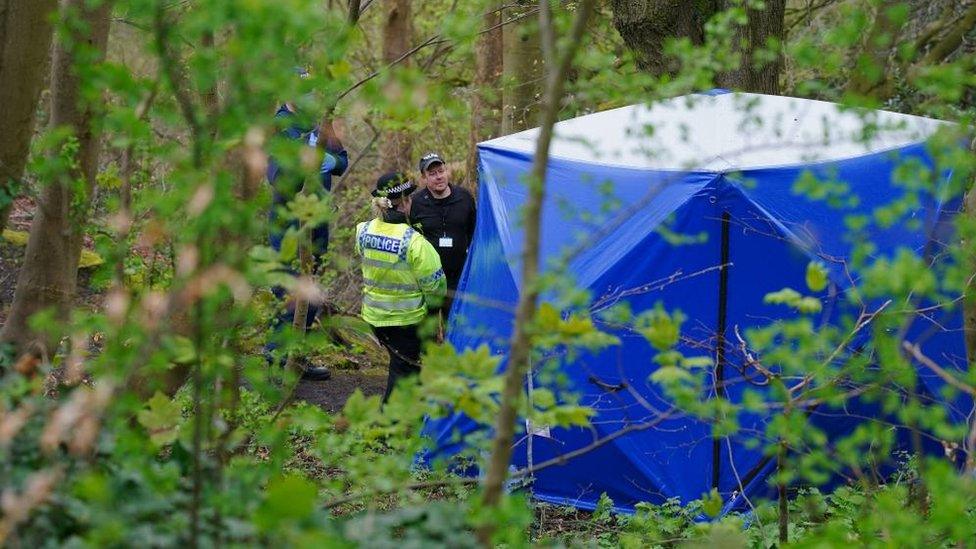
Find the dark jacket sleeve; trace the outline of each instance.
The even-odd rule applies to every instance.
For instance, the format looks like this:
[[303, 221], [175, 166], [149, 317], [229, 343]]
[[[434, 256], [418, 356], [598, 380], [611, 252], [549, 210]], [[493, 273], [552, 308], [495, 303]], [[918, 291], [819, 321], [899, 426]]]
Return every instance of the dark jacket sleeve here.
[[470, 194], [468, 194], [468, 199], [470, 204], [469, 209], [469, 215], [467, 223], [467, 233], [469, 245], [473, 241], [473, 237], [475, 230], [477, 213], [476, 212], [476, 205], [473, 196]]

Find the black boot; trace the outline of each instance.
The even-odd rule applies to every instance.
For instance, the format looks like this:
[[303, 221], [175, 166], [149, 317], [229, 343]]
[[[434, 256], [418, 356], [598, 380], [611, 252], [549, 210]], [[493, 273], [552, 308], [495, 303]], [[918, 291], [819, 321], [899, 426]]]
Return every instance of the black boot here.
[[302, 371], [301, 379], [305, 381], [325, 381], [331, 378], [331, 372], [326, 366], [312, 364], [307, 357], [302, 357], [297, 361]]

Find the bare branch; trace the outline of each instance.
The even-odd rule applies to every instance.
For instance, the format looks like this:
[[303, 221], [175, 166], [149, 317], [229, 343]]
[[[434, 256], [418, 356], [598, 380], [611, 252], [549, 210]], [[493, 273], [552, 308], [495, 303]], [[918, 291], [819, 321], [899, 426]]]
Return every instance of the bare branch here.
[[911, 355], [918, 362], [929, 369], [944, 381], [950, 385], [971, 396], [976, 397], [976, 388], [973, 387], [963, 382], [944, 369], [931, 359], [923, 354], [919, 346], [908, 341], [902, 341], [902, 348]]
[[[862, 313], [857, 323], [853, 329], [822, 363], [825, 365], [830, 364], [839, 354], [845, 350], [854, 338], [863, 328], [867, 326], [892, 303], [890, 299], [884, 303], [876, 310], [870, 313]], [[793, 395], [811, 382], [813, 379], [813, 375], [806, 375], [803, 380], [789, 389], [789, 394]]]
[[941, 62], [958, 49], [965, 35], [976, 26], [976, 2], [973, 2], [961, 17], [956, 18], [956, 23], [952, 26], [944, 37], [932, 47], [921, 61], [921, 66], [931, 66]]
[[375, 71], [366, 77], [357, 82], [342, 92], [335, 100], [336, 104], [347, 95], [361, 86], [379, 75], [384, 71], [393, 67], [402, 62], [420, 50], [434, 43], [440, 39], [440, 35], [433, 35], [428, 39], [407, 51], [381, 69]]

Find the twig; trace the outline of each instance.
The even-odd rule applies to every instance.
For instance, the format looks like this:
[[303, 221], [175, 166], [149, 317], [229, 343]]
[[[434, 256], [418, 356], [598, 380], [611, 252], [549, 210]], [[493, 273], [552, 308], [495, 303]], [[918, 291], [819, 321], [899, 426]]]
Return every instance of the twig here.
[[430, 45], [440, 38], [440, 35], [433, 35], [428, 39], [407, 51], [381, 69], [375, 71], [366, 77], [360, 80], [339, 94], [334, 102], [337, 103], [350, 93], [369, 81], [378, 76], [384, 71], [391, 68], [400, 63], [420, 50]]
[[[130, 143], [123, 152], [121, 163], [120, 213], [122, 217], [122, 227], [117, 236], [119, 246], [124, 246], [128, 238], [133, 221], [132, 214], [131, 180], [134, 167], [133, 157], [134, 153], [134, 143]], [[159, 78], [154, 83], [146, 98], [137, 106], [135, 113], [137, 120], [142, 121], [147, 117], [150, 109], [157, 95], [159, 87]], [[126, 253], [120, 254], [115, 267], [116, 282], [121, 288], [124, 277], [124, 260], [129, 250], [126, 246]]]
[[902, 341], [902, 348], [920, 363], [930, 369], [944, 381], [950, 385], [971, 396], [976, 397], [976, 388], [973, 387], [961, 381], [940, 366], [931, 359], [923, 354], [919, 346], [908, 341]]
[[738, 323], [734, 327], [734, 333], [740, 344], [740, 351], [746, 360], [746, 366], [750, 366], [761, 372], [767, 379], [767, 382], [779, 376], [766, 368], [748, 351], [746, 342], [740, 334]]
[[[862, 313], [861, 317], [854, 328], [823, 362], [824, 365], [829, 365], [840, 353], [844, 351], [853, 339], [863, 328], [869, 324], [885, 309], [890, 305], [891, 300], [888, 300], [872, 313]], [[802, 381], [789, 389], [789, 394], [792, 395], [797, 391], [803, 388], [812, 381], [813, 375], [806, 375]]]

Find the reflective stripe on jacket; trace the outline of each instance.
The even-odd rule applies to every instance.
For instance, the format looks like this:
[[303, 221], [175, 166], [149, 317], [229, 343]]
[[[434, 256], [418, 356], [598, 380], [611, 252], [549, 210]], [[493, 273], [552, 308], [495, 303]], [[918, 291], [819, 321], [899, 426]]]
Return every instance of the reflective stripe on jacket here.
[[435, 306], [441, 302], [446, 292], [446, 282], [439, 257], [435, 249], [423, 236], [404, 223], [388, 223], [378, 219], [358, 224], [356, 235], [356, 249], [362, 259], [363, 291], [362, 318], [369, 324], [375, 326], [405, 326], [420, 323], [426, 316], [428, 305]]

